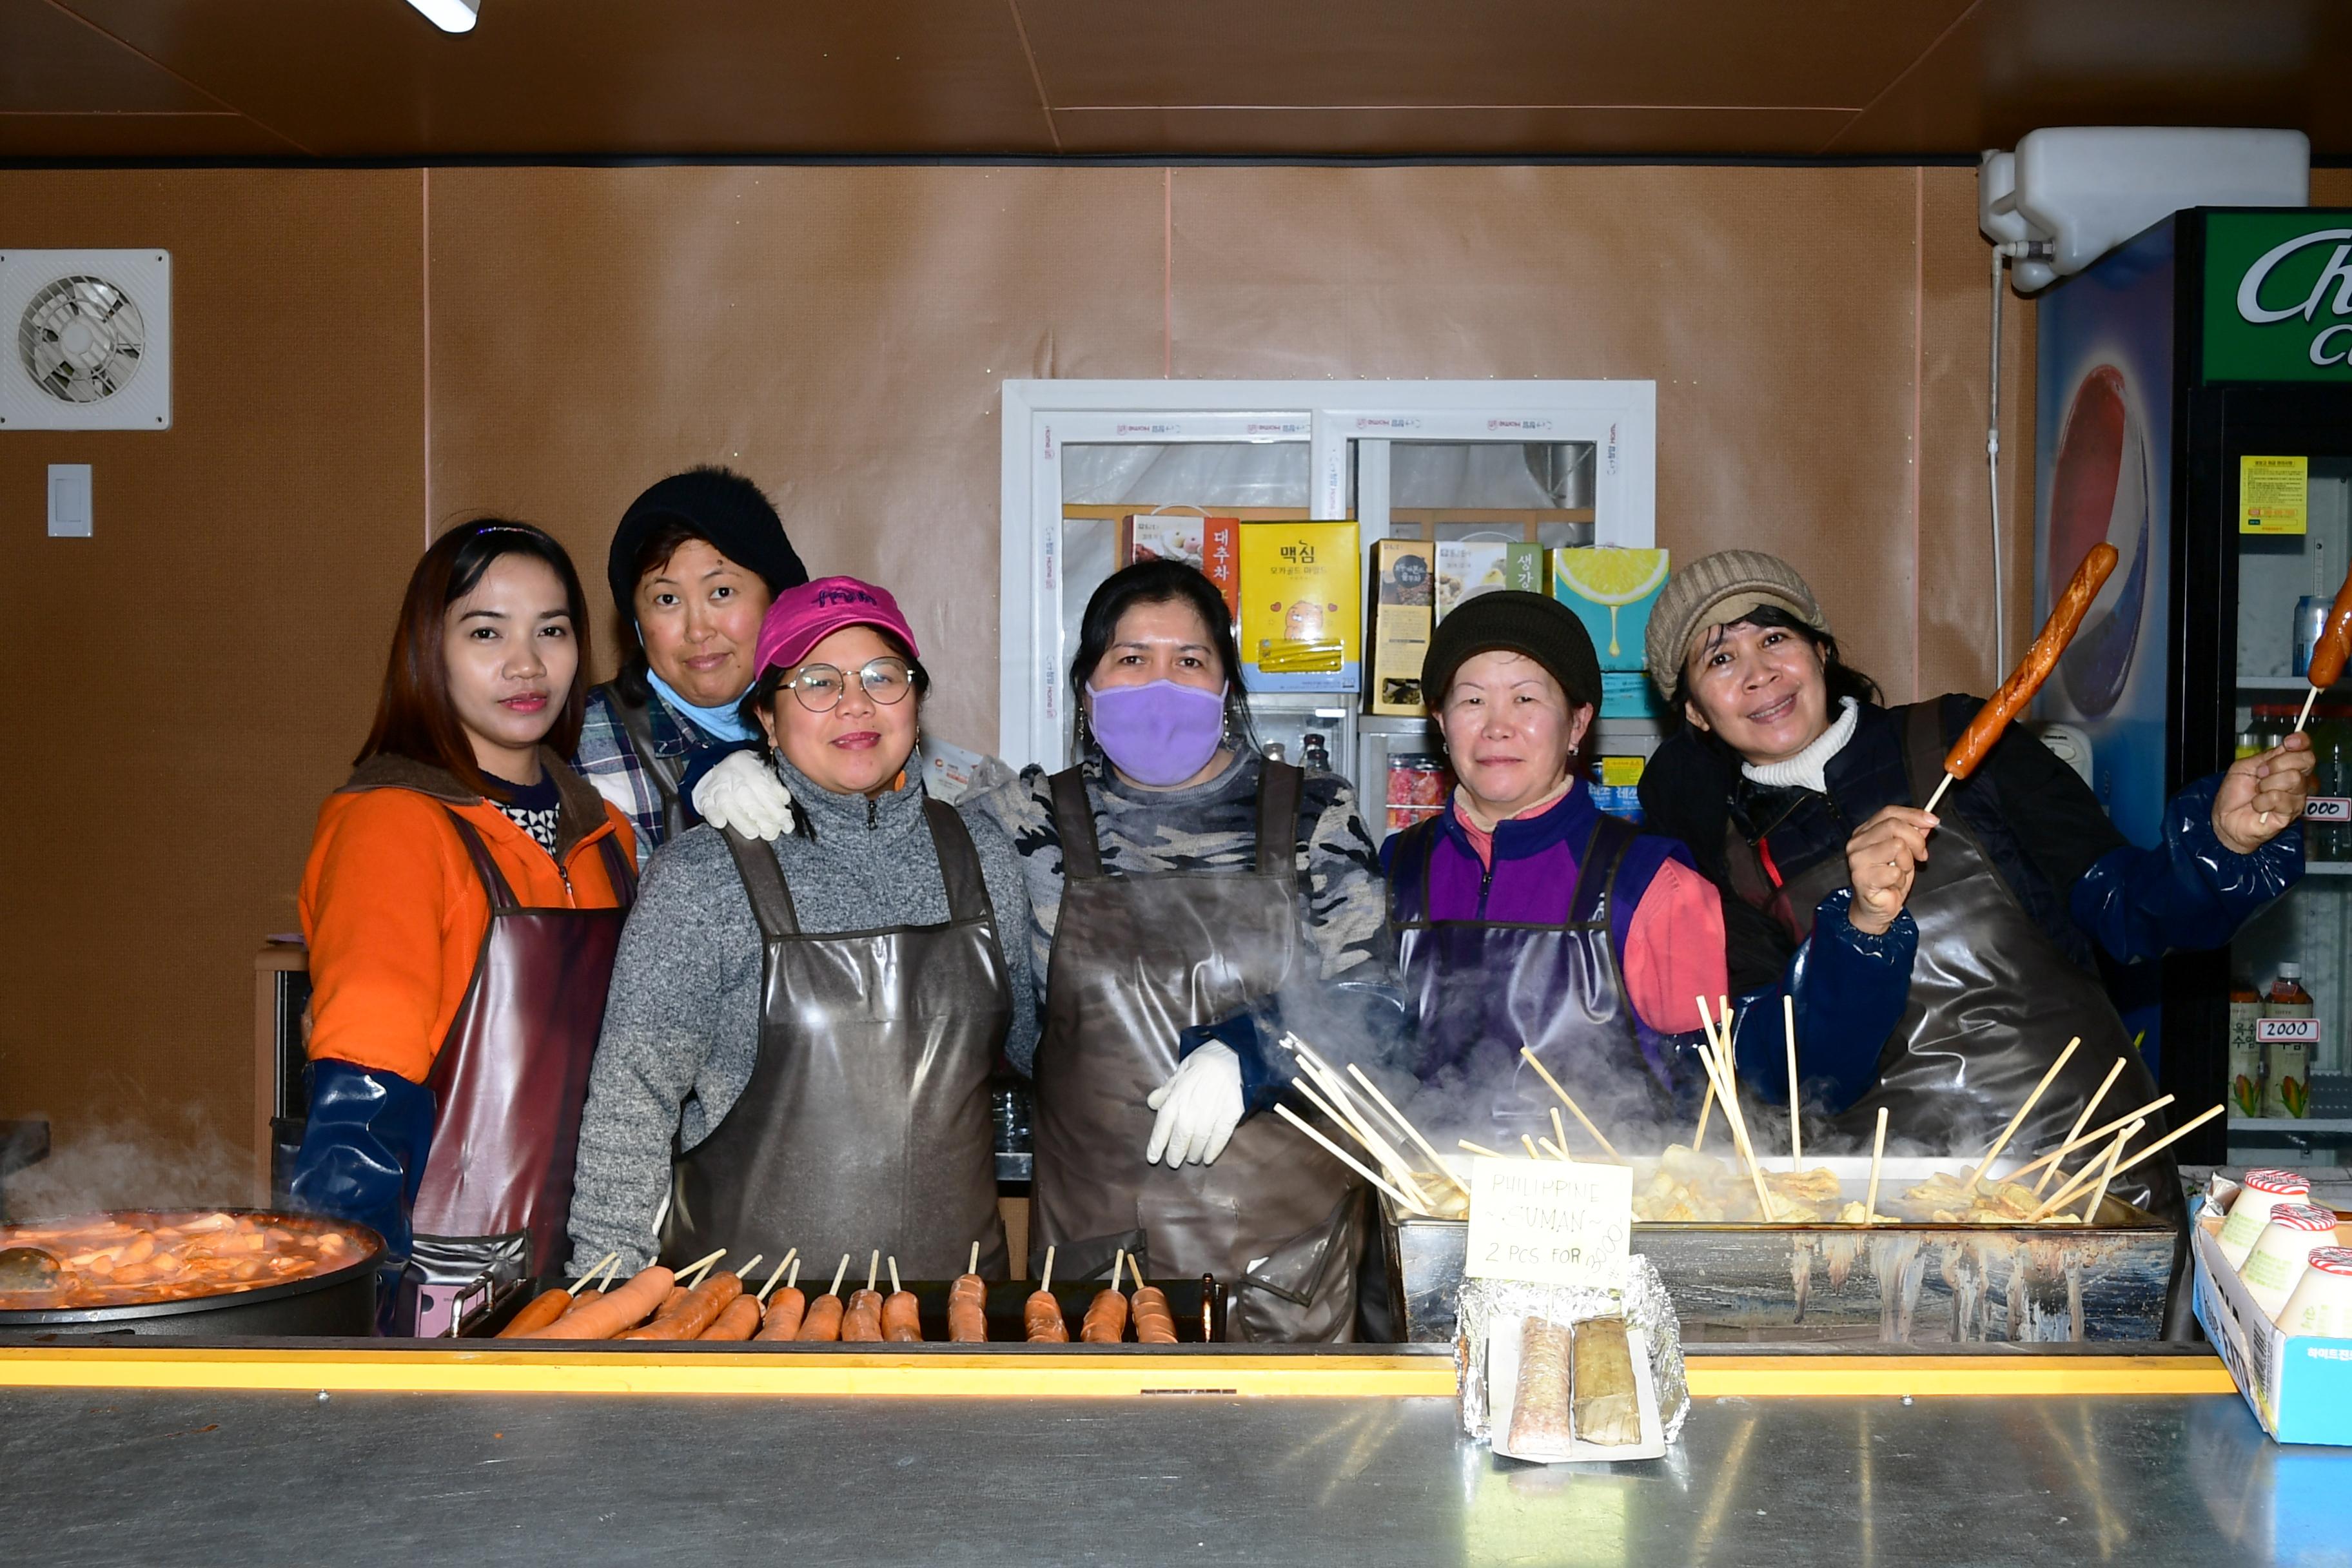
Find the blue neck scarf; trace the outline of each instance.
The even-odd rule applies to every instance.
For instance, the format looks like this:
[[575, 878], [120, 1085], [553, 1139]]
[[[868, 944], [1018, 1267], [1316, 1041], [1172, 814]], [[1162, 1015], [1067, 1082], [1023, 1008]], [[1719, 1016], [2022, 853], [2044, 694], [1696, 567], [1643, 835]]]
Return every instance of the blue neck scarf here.
[[740, 701], [714, 707], [701, 707], [688, 701], [656, 673], [648, 668], [646, 673], [650, 686], [675, 711], [687, 717], [707, 735], [719, 740], [739, 742], [753, 739], [752, 730], [741, 721], [739, 710]]

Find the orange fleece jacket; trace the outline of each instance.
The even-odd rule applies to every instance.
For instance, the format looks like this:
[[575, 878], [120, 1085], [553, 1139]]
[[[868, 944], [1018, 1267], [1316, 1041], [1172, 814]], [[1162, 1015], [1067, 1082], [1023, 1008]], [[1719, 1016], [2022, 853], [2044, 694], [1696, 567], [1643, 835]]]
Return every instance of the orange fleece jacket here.
[[424, 1083], [466, 994], [490, 918], [488, 894], [444, 806], [474, 826], [520, 904], [529, 907], [614, 908], [619, 902], [600, 843], [616, 835], [624, 863], [634, 867], [634, 840], [626, 817], [552, 754], [541, 752], [563, 803], [558, 841], [562, 864], [494, 804], [465, 789], [446, 771], [396, 756], [371, 757], [321, 808], [298, 904], [310, 952], [312, 1027], [307, 1049], [313, 1058], [338, 1058]]

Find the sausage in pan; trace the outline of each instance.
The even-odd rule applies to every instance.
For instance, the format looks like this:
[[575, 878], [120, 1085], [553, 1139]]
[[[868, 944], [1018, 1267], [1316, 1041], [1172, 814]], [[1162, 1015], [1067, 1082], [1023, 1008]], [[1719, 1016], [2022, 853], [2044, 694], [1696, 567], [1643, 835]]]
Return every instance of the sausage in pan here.
[[730, 1271], [717, 1271], [692, 1289], [673, 1310], [637, 1329], [628, 1331], [617, 1337], [626, 1340], [686, 1340], [697, 1338], [715, 1321], [726, 1306], [742, 1293], [741, 1279]]
[[533, 1334], [563, 1316], [572, 1307], [573, 1300], [570, 1290], [558, 1287], [541, 1292], [520, 1310], [497, 1337], [518, 1338]]
[[987, 1338], [985, 1313], [986, 1285], [979, 1275], [968, 1273], [958, 1278], [951, 1287], [948, 1310], [950, 1339], [952, 1342], [966, 1343], [985, 1342]]
[[840, 1337], [843, 1342], [880, 1342], [883, 1339], [881, 1318], [882, 1298], [878, 1291], [869, 1289], [861, 1289], [851, 1295], [843, 1318]]
[[1128, 1303], [1126, 1296], [1115, 1288], [1106, 1288], [1094, 1298], [1087, 1310], [1081, 1329], [1081, 1341], [1087, 1343], [1118, 1343], [1124, 1340], [1128, 1317]]
[[912, 1292], [901, 1289], [891, 1293], [883, 1301], [880, 1316], [882, 1336], [887, 1342], [919, 1342], [922, 1340], [918, 1302]]
[[539, 1337], [571, 1340], [607, 1340], [646, 1319], [662, 1301], [673, 1286], [674, 1277], [670, 1269], [656, 1264], [638, 1272], [626, 1284], [585, 1305], [581, 1305], [539, 1332]]
[[841, 1340], [844, 1317], [844, 1303], [839, 1296], [828, 1293], [809, 1303], [804, 1319], [795, 1337], [798, 1341], [831, 1342]]
[[805, 1296], [797, 1288], [784, 1287], [773, 1292], [767, 1306], [761, 1327], [755, 1338], [761, 1341], [791, 1341], [798, 1336], [806, 1310]]
[[1041, 1289], [1031, 1294], [1024, 1305], [1024, 1325], [1026, 1340], [1031, 1342], [1068, 1342], [1067, 1328], [1059, 1301], [1049, 1290]]
[[761, 1306], [753, 1296], [740, 1294], [728, 1303], [712, 1324], [698, 1336], [701, 1341], [738, 1342], [750, 1340], [760, 1326], [761, 1319]]
[[1139, 1343], [1177, 1343], [1173, 1314], [1164, 1293], [1160, 1289], [1146, 1285], [1139, 1287], [1134, 1294], [1132, 1305], [1136, 1339]]

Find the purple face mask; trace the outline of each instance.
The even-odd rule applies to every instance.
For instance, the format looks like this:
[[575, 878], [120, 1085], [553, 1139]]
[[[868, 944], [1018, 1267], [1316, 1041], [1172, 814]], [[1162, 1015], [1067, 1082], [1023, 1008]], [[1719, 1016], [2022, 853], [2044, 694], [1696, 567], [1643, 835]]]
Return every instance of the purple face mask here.
[[1143, 784], [1162, 788], [1181, 784], [1201, 771], [1218, 750], [1224, 728], [1224, 687], [1213, 691], [1160, 679], [1142, 685], [1087, 689], [1092, 700], [1089, 729], [1106, 754], [1120, 773]]

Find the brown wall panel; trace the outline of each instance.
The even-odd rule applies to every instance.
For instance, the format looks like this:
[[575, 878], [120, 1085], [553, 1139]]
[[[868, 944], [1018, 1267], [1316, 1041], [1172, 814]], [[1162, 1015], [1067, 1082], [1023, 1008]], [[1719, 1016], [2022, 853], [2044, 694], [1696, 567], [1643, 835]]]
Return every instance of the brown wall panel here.
[[[251, 1100], [251, 960], [263, 934], [294, 927], [293, 894], [318, 801], [341, 780], [365, 729], [390, 617], [422, 534], [421, 217], [415, 173], [0, 173], [0, 202], [17, 246], [163, 246], [173, 258], [173, 425], [163, 432], [0, 434], [0, 621], [14, 709], [0, 810], [14, 826], [0, 929], [0, 1115], [45, 1111], [58, 1119], [62, 1161], [108, 1122], [214, 1132], [244, 1145]], [[94, 538], [45, 538], [46, 464], [93, 465]]]
[[[0, 437], [0, 615], [30, 734], [62, 737], [49, 763], [9, 771], [14, 821], [75, 828], [25, 833], [0, 941], [0, 1113], [49, 1110], [68, 1136], [118, 1110], [154, 1121], [184, 1100], [236, 1137], [249, 1106], [250, 953], [262, 932], [287, 929], [310, 822], [363, 732], [394, 604], [429, 525], [496, 510], [549, 524], [574, 549], [599, 608], [600, 665], [612, 661], [601, 563], [618, 512], [649, 479], [702, 459], [739, 465], [774, 494], [812, 567], [874, 575], [901, 594], [940, 678], [932, 721], [950, 739], [992, 746], [996, 732], [998, 381], [1011, 376], [1505, 377], [1649, 376], [1660, 383], [1660, 539], [1685, 557], [1740, 542], [1785, 552], [1814, 579], [1853, 657], [1895, 695], [1987, 684], [1982, 471], [1985, 265], [1967, 172], [1904, 170], [679, 168], [0, 174], [14, 244], [166, 244], [177, 263], [176, 426], [164, 435]], [[2012, 635], [2025, 635], [2032, 312], [2011, 328]], [[42, 464], [96, 463], [97, 538], [40, 538]], [[136, 610], [125, 633], [87, 605], [91, 584]]]
[[1855, 660], [1908, 696], [1913, 558], [1908, 460], [1914, 408], [1914, 177], [1912, 170], [1523, 169], [1180, 170], [1175, 174], [1175, 372], [1182, 376], [1647, 377], [1659, 383], [1659, 540], [1685, 559], [1738, 544], [1785, 553], [1815, 584]]
[[[479, 509], [509, 510], [555, 529], [577, 555], [601, 607], [606, 544], [624, 507], [652, 479], [694, 462], [723, 460], [767, 488], [810, 569], [871, 576], [898, 593], [940, 680], [930, 710], [938, 734], [993, 750], [996, 735], [998, 382], [1004, 377], [1157, 374], [1161, 363], [1161, 177], [1159, 170], [886, 169], [438, 171], [432, 176], [433, 505], [440, 521]], [[610, 668], [613, 626], [599, 608], [600, 666]]]

